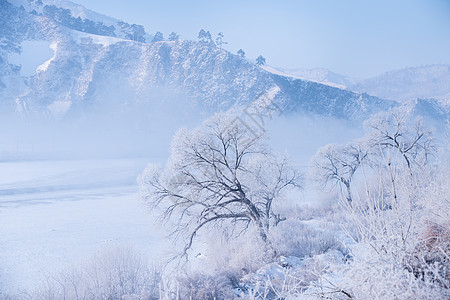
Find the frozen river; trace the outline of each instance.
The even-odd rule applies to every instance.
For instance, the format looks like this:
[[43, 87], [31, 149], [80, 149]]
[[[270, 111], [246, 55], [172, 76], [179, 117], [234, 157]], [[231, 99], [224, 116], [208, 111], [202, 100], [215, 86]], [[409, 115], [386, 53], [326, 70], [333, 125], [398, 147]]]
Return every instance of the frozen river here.
[[0, 275], [1, 289], [7, 292], [14, 292], [20, 289], [33, 287], [47, 275], [85, 261], [91, 257], [95, 252], [111, 245], [131, 246], [155, 258], [160, 255], [162, 238], [156, 231], [148, 210], [139, 198], [136, 179], [147, 163], [147, 159], [115, 159], [113, 160], [82, 160], [7, 162], [0, 163]]

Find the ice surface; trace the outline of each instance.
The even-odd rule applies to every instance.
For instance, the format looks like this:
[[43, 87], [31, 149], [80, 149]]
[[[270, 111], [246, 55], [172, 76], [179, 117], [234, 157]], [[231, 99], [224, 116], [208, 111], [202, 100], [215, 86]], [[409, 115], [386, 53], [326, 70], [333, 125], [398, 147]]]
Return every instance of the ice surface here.
[[35, 287], [47, 274], [57, 272], [78, 263], [83, 263], [99, 250], [108, 246], [122, 245], [131, 246], [155, 259], [162, 253], [163, 236], [154, 229], [154, 224], [145, 206], [138, 197], [137, 191], [136, 176], [144, 167], [148, 160], [144, 159], [116, 159], [111, 160], [59, 161], [41, 161], [0, 163], [0, 278], [5, 291], [15, 293], [18, 289]]

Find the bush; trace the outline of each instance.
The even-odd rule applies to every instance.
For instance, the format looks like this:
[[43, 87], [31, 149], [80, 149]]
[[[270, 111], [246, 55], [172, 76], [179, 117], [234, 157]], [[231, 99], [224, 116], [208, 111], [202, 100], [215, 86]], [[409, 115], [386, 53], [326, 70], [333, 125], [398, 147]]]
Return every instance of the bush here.
[[273, 231], [271, 237], [275, 246], [278, 250], [280, 255], [288, 256], [305, 257], [311, 257], [315, 255], [324, 253], [331, 249], [336, 249], [340, 248], [340, 243], [335, 238], [335, 228], [332, 228], [331, 224], [323, 224], [321, 221], [317, 222], [317, 226], [312, 225], [300, 220], [296, 220], [288, 219], [277, 226]]
[[28, 292], [26, 298], [31, 299], [53, 300], [66, 299], [120, 299], [134, 296], [140, 299], [159, 299], [159, 289], [160, 275], [156, 268], [148, 263], [142, 255], [130, 248], [126, 247], [114, 247], [116, 248], [106, 249], [98, 253], [87, 263], [83, 266], [63, 271], [58, 274], [45, 278], [41, 287], [34, 291]]
[[412, 272], [416, 277], [425, 280], [429, 280], [447, 289], [450, 289], [450, 224], [441, 225], [434, 223], [429, 223], [424, 233], [410, 256], [406, 258], [405, 264], [408, 270]]
[[232, 283], [228, 277], [219, 274], [209, 275], [198, 273], [192, 273], [190, 274], [186, 274], [177, 278], [178, 285], [178, 293], [176, 296], [177, 299], [203, 299], [208, 300], [231, 299], [233, 298], [232, 287]]

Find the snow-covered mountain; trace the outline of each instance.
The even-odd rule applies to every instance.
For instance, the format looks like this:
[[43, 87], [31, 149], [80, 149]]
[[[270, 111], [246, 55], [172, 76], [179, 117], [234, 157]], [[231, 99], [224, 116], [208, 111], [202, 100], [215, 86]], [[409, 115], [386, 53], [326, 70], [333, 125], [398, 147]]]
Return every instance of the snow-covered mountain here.
[[278, 68], [271, 66], [262, 67], [269, 72], [276, 74], [315, 82], [343, 89], [351, 90], [356, 92], [365, 93], [384, 99], [388, 99], [400, 102], [410, 102], [419, 99], [435, 99], [445, 106], [450, 106], [450, 64], [437, 64], [433, 65], [421, 66], [390, 71], [371, 78], [360, 80], [354, 79], [345, 75], [339, 74], [324, 68], [304, 69], [288, 69]]
[[[349, 79], [321, 70], [315, 71], [316, 81], [300, 79], [307, 76], [299, 71], [296, 76], [288, 75], [282, 71], [269, 72], [242, 58], [217, 47], [213, 44], [190, 41], [164, 41], [149, 43], [142, 26], [129, 24], [92, 12], [70, 2], [30, 0], [0, 0], [1, 17], [0, 24], [0, 94], [2, 98], [1, 110], [9, 112], [34, 113], [60, 118], [94, 109], [102, 110], [111, 107], [128, 107], [144, 105], [149, 109], [157, 103], [170, 106], [173, 99], [183, 99], [183, 105], [198, 104], [211, 111], [228, 109], [236, 105], [246, 105], [265, 93], [276, 90], [274, 101], [289, 112], [302, 112], [353, 120], [360, 120], [377, 111], [384, 110], [396, 104], [364, 93], [356, 93], [339, 87], [349, 84]], [[40, 43], [50, 53], [42, 56], [41, 62], [31, 67], [32, 73], [24, 72], [26, 61], [18, 63], [11, 59], [29, 48], [37, 49], [35, 43]], [[318, 83], [324, 81], [338, 82], [334, 85]]]
[[442, 64], [440, 65], [433, 65], [413, 67], [387, 72], [375, 77], [360, 82], [350, 87], [356, 91], [365, 92], [378, 97], [400, 101], [411, 100], [417, 98], [432, 98], [440, 100], [450, 106], [450, 64]]
[[285, 76], [311, 81], [343, 89], [353, 86], [356, 82], [356, 80], [344, 75], [336, 73], [325, 68], [318, 68], [308, 69], [304, 68], [294, 69], [286, 69], [270, 66], [264, 66], [263, 68], [269, 72], [280, 75]]

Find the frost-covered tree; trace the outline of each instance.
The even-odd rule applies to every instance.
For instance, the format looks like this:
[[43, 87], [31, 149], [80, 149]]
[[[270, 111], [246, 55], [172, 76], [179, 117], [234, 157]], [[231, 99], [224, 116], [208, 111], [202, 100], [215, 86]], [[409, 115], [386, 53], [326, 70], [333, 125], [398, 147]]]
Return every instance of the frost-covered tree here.
[[170, 42], [171, 41], [177, 41], [179, 39], [179, 35], [177, 33], [173, 32], [171, 32], [168, 38]]
[[158, 31], [159, 32], [156, 32], [153, 39], [152, 38], [152, 43], [162, 41], [164, 40], [163, 33], [162, 33]]
[[367, 161], [367, 165], [379, 174], [392, 174], [379, 169], [384, 168], [391, 169], [402, 165], [402, 161], [409, 170], [416, 165], [421, 165], [425, 164], [429, 155], [435, 150], [430, 130], [426, 128], [420, 120], [412, 121], [407, 110], [403, 108], [397, 108], [384, 112], [378, 113], [365, 122], [366, 132], [365, 137], [347, 145], [328, 145], [319, 149], [313, 159], [313, 174], [316, 180], [324, 187], [332, 187], [336, 186], [345, 187], [348, 204], [352, 202], [351, 186], [353, 177], [363, 160]]
[[393, 151], [397, 152], [403, 159], [410, 170], [414, 165], [426, 163], [429, 155], [435, 151], [432, 136], [430, 130], [424, 127], [423, 123], [420, 119], [416, 120], [412, 120], [410, 113], [405, 107], [392, 109], [387, 112], [381, 112], [371, 117], [365, 124], [367, 133], [366, 137], [373, 148], [380, 150], [386, 155]]
[[158, 208], [162, 210], [162, 218], [175, 221], [174, 236], [182, 238], [184, 247], [182, 255], [187, 257], [188, 251], [192, 246], [195, 237], [203, 228], [214, 226], [221, 228], [222, 232], [243, 232], [250, 226], [254, 227], [260, 238], [267, 246], [269, 251], [274, 251], [267, 234], [271, 228], [284, 219], [273, 211], [273, 203], [279, 200], [283, 191], [290, 186], [300, 187], [300, 176], [288, 163], [287, 159], [278, 159], [264, 143], [261, 136], [256, 136], [240, 120], [224, 114], [218, 114], [208, 120], [200, 127], [193, 130], [179, 130], [173, 141], [170, 159], [162, 171], [149, 166], [144, 172], [140, 180], [144, 198], [151, 208]]
[[256, 60], [256, 64], [259, 66], [265, 65], [266, 63], [266, 59], [261, 55], [259, 55]]
[[339, 186], [342, 190], [343, 186], [346, 191], [346, 200], [351, 206], [352, 200], [351, 186], [353, 177], [361, 163], [368, 155], [367, 150], [362, 147], [360, 143], [354, 143], [343, 146], [331, 144], [320, 148], [312, 160], [313, 162], [313, 174], [315, 178], [323, 188]]
[[242, 58], [246, 57], [245, 56], [245, 54], [244, 50], [240, 49], [237, 51], [237, 55], [241, 57]]

